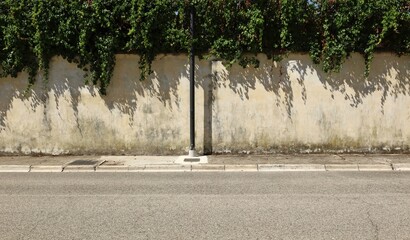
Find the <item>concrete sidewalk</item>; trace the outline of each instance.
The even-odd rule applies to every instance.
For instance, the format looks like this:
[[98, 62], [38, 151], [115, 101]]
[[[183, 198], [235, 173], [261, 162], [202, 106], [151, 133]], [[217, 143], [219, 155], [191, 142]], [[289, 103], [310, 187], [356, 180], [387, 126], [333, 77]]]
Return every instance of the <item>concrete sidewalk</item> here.
[[276, 154], [272, 155], [209, 155], [207, 164], [197, 164], [193, 163], [185, 164], [176, 164], [177, 156], [0, 156], [0, 172], [245, 172], [302, 171], [410, 171], [410, 155], [400, 154], [383, 155], [379, 154], [297, 154], [289, 155]]

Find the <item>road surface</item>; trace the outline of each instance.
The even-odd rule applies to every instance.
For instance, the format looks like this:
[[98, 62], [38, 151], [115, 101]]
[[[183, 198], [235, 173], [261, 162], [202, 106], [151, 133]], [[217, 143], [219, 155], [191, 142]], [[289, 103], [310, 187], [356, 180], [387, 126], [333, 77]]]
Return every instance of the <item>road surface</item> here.
[[224, 173], [0, 173], [0, 239], [178, 239], [410, 239], [410, 172], [289, 172], [267, 173]]

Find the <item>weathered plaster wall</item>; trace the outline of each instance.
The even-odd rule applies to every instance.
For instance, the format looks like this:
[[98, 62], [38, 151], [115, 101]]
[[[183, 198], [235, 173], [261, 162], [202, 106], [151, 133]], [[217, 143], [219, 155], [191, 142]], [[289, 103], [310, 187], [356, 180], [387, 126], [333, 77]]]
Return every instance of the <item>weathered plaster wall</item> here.
[[[364, 78], [364, 61], [360, 55], [354, 54], [344, 65], [340, 73], [328, 75], [322, 72], [320, 66], [315, 66], [307, 55], [293, 53], [280, 62], [273, 62], [262, 55], [257, 56], [262, 61], [259, 68], [242, 68], [236, 65], [227, 69], [218, 61], [197, 60], [196, 109], [196, 139], [198, 150], [208, 152], [343, 151], [359, 151], [392, 150], [409, 151], [410, 144], [410, 57], [400, 57], [387, 53], [380, 53], [375, 56], [369, 78]], [[16, 78], [0, 78], [0, 153], [15, 153], [80, 154], [84, 153], [135, 154], [183, 154], [189, 149], [189, 66], [187, 56], [179, 55], [159, 56], [153, 65], [154, 74], [146, 81], [139, 81], [138, 55], [118, 55], [114, 75], [106, 96], [101, 96], [97, 89], [84, 83], [84, 72], [61, 58], [52, 59], [49, 80], [46, 84], [39, 75], [36, 85], [26, 94], [27, 75], [23, 73]]]
[[410, 145], [410, 57], [398, 57], [387, 53], [381, 53], [376, 55], [371, 67], [371, 73], [367, 80], [364, 76], [364, 59], [358, 54], [354, 54], [344, 65], [340, 73], [328, 75], [322, 72], [320, 66], [315, 66], [307, 55], [293, 54], [279, 63], [273, 63], [260, 55], [261, 65], [258, 69], [243, 69], [235, 65], [229, 72], [220, 63], [216, 63], [213, 69], [217, 73], [213, 119], [213, 148], [217, 151], [232, 149], [250, 151], [260, 150], [303, 151], [323, 151], [330, 150], [368, 152], [378, 150], [408, 150]]
[[[84, 73], [75, 66], [60, 58], [54, 58], [51, 64], [49, 82], [45, 85], [40, 76], [34, 88], [30, 90], [28, 97], [23, 94], [27, 84], [27, 75], [22, 74], [16, 79], [8, 78], [0, 80], [1, 106], [0, 151], [10, 153], [22, 152], [27, 153], [65, 154], [70, 153], [101, 153], [120, 154], [124, 153], [149, 154], [181, 153], [187, 149], [189, 140], [189, 91], [188, 60], [186, 56], [161, 56], [153, 65], [155, 72], [151, 78], [145, 81], [139, 81], [138, 56], [132, 55], [117, 55], [117, 66], [106, 96], [101, 96], [96, 88], [84, 84]], [[202, 122], [203, 116], [203, 91], [198, 85], [197, 96], [197, 134], [199, 147], [203, 134]], [[210, 79], [210, 62], [198, 62], [198, 79]]]

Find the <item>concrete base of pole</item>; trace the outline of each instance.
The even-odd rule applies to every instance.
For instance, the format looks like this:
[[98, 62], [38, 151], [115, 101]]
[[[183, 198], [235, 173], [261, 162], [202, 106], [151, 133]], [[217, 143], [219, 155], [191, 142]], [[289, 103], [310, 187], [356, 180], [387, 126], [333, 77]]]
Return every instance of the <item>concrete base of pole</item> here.
[[179, 156], [178, 159], [174, 162], [177, 164], [204, 164], [208, 163], [208, 157], [206, 156], [198, 156], [196, 150], [189, 150], [188, 156]]
[[197, 150], [189, 150], [188, 156], [191, 157], [197, 157], [198, 155], [196, 151]]

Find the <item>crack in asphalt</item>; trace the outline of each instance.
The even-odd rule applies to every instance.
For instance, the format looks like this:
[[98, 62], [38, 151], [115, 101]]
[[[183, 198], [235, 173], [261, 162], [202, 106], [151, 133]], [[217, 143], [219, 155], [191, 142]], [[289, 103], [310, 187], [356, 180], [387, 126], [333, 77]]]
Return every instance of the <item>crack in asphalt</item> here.
[[370, 214], [370, 210], [371, 209], [367, 210], [366, 215], [367, 215], [367, 219], [370, 223], [373, 229], [375, 237], [376, 240], [377, 240], [381, 239], [379, 237], [380, 231], [379, 227], [375, 221], [374, 222]]

